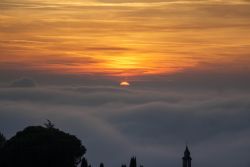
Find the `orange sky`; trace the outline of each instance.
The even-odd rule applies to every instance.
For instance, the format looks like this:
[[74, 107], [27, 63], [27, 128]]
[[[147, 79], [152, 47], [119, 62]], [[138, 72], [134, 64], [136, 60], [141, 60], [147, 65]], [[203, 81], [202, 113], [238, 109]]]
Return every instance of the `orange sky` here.
[[132, 1], [92, 0], [87, 1], [81, 0], [51, 0], [47, 1], [33, 0], [0, 0], [0, 69], [35, 70], [42, 71], [46, 73], [93, 74], [99, 74], [111, 76], [135, 76], [165, 74], [173, 73], [190, 68], [201, 68], [203, 64], [231, 64], [226, 68], [246, 66], [249, 61], [250, 47], [250, 1], [205, 0], [201, 1], [173, 1], [147, 0]]

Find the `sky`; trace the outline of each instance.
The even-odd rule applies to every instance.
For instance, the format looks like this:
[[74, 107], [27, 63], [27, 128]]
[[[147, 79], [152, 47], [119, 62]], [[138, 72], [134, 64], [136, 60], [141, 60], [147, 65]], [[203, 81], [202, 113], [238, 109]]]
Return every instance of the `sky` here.
[[[246, 167], [250, 165], [249, 157], [250, 153], [250, 33], [250, 0], [244, 0], [0, 0], [0, 131], [8, 138], [12, 137], [18, 131], [30, 125], [41, 125], [48, 119], [55, 123], [58, 128], [73, 134], [80, 138], [87, 149], [86, 158], [96, 167], [101, 161], [108, 166], [114, 167], [128, 162], [130, 157], [136, 155], [141, 163], [146, 167], [164, 167], [168, 166], [177, 167], [182, 165], [181, 161], [186, 141], [189, 144], [194, 166], [235, 167], [235, 166]], [[129, 82], [129, 86], [121, 87], [120, 82]]]

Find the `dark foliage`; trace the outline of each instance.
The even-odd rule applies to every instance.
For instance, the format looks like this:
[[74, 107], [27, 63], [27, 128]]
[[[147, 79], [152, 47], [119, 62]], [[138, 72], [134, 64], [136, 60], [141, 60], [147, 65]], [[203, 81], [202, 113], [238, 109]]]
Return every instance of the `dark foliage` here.
[[2, 147], [3, 149], [5, 142], [6, 144], [6, 139], [2, 133], [0, 133], [0, 167], [3, 162], [3, 150]]
[[55, 125], [49, 120], [46, 121], [48, 122], [44, 124], [45, 127], [51, 129], [49, 128], [54, 128]]
[[54, 126], [51, 122], [47, 122], [49, 126], [44, 127], [40, 126], [33, 126], [25, 128], [24, 130], [19, 132], [5, 143], [2, 149], [3, 156], [4, 162], [0, 166], [3, 167], [14, 167], [18, 166], [29, 167], [75, 167], [80, 163], [81, 157], [85, 154], [86, 150], [84, 146], [80, 143], [82, 142], [74, 136], [66, 133], [54, 128]]
[[88, 163], [86, 159], [86, 158], [83, 157], [81, 163], [81, 167], [88, 167]]
[[130, 167], [137, 167], [136, 157], [132, 157], [130, 161]]
[[102, 163], [101, 162], [100, 167], [104, 167], [104, 164]]
[[126, 165], [124, 164], [120, 167], [126, 167]]
[[6, 141], [6, 139], [2, 133], [0, 133], [0, 149], [3, 147]]

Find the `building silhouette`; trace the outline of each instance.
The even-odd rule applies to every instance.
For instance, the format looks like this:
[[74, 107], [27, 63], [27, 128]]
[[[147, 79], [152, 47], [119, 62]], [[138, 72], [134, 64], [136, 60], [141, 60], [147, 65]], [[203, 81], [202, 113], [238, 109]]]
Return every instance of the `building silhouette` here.
[[190, 152], [187, 145], [186, 148], [184, 152], [184, 157], [182, 158], [183, 162], [183, 167], [191, 167], [191, 163], [192, 159], [190, 155]]

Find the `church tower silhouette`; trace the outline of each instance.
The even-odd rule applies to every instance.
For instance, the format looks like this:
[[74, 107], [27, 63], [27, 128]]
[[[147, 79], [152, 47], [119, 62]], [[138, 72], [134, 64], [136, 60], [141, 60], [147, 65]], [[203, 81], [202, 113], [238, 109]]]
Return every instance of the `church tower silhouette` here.
[[187, 145], [186, 148], [184, 152], [184, 157], [182, 158], [183, 162], [183, 167], [191, 167], [191, 163], [192, 159], [190, 155], [190, 152]]

